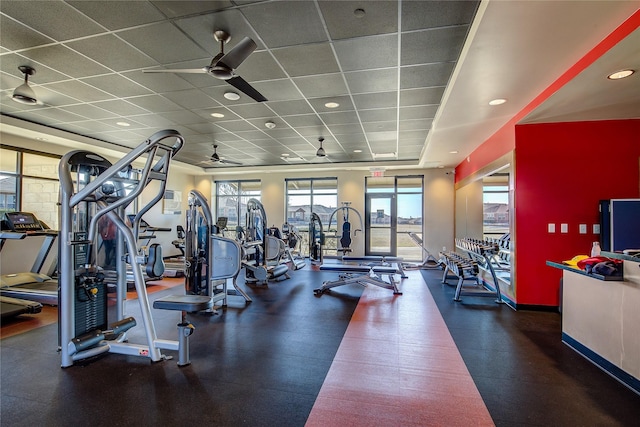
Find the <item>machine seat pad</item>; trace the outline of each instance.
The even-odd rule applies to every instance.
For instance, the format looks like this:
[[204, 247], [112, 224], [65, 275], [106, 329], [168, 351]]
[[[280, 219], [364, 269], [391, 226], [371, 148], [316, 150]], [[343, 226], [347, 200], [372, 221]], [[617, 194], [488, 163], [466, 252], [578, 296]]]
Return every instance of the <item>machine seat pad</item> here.
[[270, 271], [272, 278], [276, 278], [285, 274], [289, 271], [289, 267], [285, 264], [280, 264], [276, 266]]
[[343, 272], [360, 273], [366, 273], [370, 271], [372, 267], [366, 266], [355, 265], [335, 264], [325, 264], [320, 266], [320, 270], [333, 271]]
[[191, 312], [195, 312], [207, 310], [213, 308], [213, 301], [210, 297], [201, 295], [170, 295], [154, 300], [153, 307], [157, 309], [172, 310]]

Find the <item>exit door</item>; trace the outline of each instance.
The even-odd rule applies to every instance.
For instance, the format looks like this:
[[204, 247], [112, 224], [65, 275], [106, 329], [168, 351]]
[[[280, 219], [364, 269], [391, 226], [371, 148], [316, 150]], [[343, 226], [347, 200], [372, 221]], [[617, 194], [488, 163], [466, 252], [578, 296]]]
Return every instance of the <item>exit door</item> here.
[[366, 238], [365, 247], [365, 255], [388, 256], [396, 256], [397, 248], [397, 235], [396, 233], [397, 225], [395, 195], [391, 194], [373, 194], [366, 194], [365, 217]]

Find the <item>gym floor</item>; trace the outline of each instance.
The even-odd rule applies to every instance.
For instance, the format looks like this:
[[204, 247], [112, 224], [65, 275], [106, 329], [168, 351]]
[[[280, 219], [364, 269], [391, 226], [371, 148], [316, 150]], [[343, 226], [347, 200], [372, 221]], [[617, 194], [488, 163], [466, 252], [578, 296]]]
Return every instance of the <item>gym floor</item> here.
[[[339, 287], [317, 298], [312, 291], [324, 280], [334, 279], [338, 273], [314, 271], [309, 267], [291, 273], [291, 279], [259, 287], [245, 287], [254, 301], [245, 306], [241, 297], [230, 297], [229, 307], [214, 316], [189, 315], [197, 330], [191, 338], [191, 366], [178, 368], [174, 360], [151, 364], [148, 359], [110, 354], [61, 370], [57, 344], [57, 325], [52, 323], [0, 340], [1, 382], [1, 425], [109, 425], [184, 425], [194, 423], [261, 426], [424, 425], [584, 425], [637, 426], [640, 418], [640, 398], [561, 343], [561, 316], [557, 313], [518, 311], [494, 303], [488, 298], [464, 298], [462, 303], [452, 302], [454, 288], [440, 283], [441, 270], [414, 271], [399, 285], [404, 294], [395, 297], [388, 289], [351, 285]], [[179, 313], [153, 309], [154, 322], [160, 338], [176, 339]], [[131, 342], [143, 342], [139, 326], [128, 335]], [[150, 299], [178, 292], [177, 288], [150, 293]], [[130, 300], [127, 312], [136, 317], [137, 301]]]

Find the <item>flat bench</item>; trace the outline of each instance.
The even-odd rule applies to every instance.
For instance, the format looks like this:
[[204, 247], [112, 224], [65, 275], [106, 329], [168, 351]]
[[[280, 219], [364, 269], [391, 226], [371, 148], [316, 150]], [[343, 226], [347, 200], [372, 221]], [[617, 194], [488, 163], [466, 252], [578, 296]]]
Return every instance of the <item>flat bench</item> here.
[[396, 273], [400, 274], [401, 278], [407, 278], [403, 268], [403, 257], [381, 256], [376, 256], [371, 255], [367, 256], [356, 257], [346, 256], [342, 257], [342, 262], [364, 262], [369, 263], [373, 265], [396, 265]]
[[186, 320], [186, 313], [198, 312], [212, 309], [213, 305], [213, 300], [210, 296], [196, 295], [170, 295], [158, 299], [154, 301], [153, 306], [156, 309], [181, 311], [181, 322], [177, 325], [179, 336], [177, 348], [168, 347], [168, 342], [162, 347], [165, 348], [178, 350], [178, 365], [182, 367], [190, 364], [189, 347], [189, 338], [196, 328]]
[[[390, 266], [376, 266], [333, 264], [324, 264], [320, 266], [320, 270], [327, 271], [333, 271], [343, 273], [338, 280], [329, 281], [325, 281], [320, 288], [314, 289], [314, 294], [319, 295], [332, 288], [345, 285], [352, 283], [356, 283], [365, 286], [369, 284], [392, 290], [394, 294], [400, 295], [403, 293], [398, 290], [396, 281], [393, 276], [398, 273], [398, 268]], [[384, 275], [388, 276], [388, 282], [383, 279]]]

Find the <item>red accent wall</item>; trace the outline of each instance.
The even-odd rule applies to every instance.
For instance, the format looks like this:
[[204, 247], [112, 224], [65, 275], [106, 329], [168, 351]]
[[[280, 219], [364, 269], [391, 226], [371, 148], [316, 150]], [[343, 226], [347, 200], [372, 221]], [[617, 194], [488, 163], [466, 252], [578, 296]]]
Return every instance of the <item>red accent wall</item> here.
[[[545, 265], [547, 260], [559, 262], [580, 254], [588, 254], [593, 241], [599, 240], [599, 236], [592, 233], [592, 226], [599, 223], [598, 200], [617, 198], [640, 198], [640, 119], [628, 120], [521, 125], [515, 126], [515, 241], [517, 246], [516, 261], [516, 304], [524, 304], [557, 306], [559, 299], [559, 281], [562, 275], [560, 270]], [[556, 224], [556, 231], [553, 235], [547, 232], [548, 223]], [[568, 224], [568, 234], [559, 233], [562, 222]], [[579, 234], [579, 224], [587, 224], [587, 234]]]

